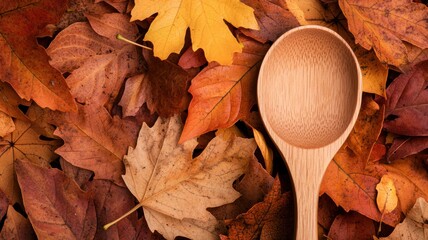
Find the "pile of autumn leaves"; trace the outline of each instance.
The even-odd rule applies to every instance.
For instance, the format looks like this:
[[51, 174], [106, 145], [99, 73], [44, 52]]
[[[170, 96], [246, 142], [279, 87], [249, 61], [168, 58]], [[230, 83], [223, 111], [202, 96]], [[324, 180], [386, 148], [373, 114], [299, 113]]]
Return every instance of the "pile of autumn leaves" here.
[[[371, 239], [390, 235], [421, 239], [426, 238], [428, 186], [428, 166], [426, 150], [428, 146], [428, 25], [428, 9], [426, 5], [402, 0], [366, 2], [349, 0], [329, 1], [267, 0], [217, 1], [165, 0], [162, 4], [149, 0], [86, 0], [54, 1], [42, 0], [28, 6], [25, 0], [0, 2], [0, 173], [0, 216], [4, 219], [0, 237], [4, 239], [58, 238], [73, 239], [173, 239], [177, 236], [199, 239], [281, 239], [293, 237], [293, 208], [289, 177], [266, 134], [256, 108], [256, 83], [259, 66], [271, 43], [283, 33], [300, 25], [315, 24], [330, 27], [347, 40], [359, 60], [363, 74], [363, 99], [360, 113], [353, 131], [328, 168], [321, 186], [318, 214], [319, 234], [334, 239]], [[146, 46], [141, 48], [117, 39], [117, 35]], [[102, 227], [132, 210], [125, 217], [106, 230]], [[36, 37], [55, 36], [38, 40], [42, 44], [47, 41], [46, 49], [37, 44]]]

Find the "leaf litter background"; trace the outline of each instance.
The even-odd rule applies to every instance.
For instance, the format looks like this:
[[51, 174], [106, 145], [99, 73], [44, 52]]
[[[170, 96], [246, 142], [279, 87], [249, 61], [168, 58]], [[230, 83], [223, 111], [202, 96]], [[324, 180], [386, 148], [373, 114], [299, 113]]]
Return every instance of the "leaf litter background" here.
[[[318, 213], [319, 235], [321, 239], [427, 239], [428, 155], [428, 9], [426, 1], [395, 0], [391, 1], [247, 0], [195, 2], [187, 0], [152, 1], [148, 0], [101, 0], [37, 1], [22, 0], [0, 2], [0, 210], [2, 239], [172, 239], [177, 236], [198, 239], [292, 239], [294, 212], [290, 179], [282, 160], [264, 129], [258, 114], [255, 84], [260, 64], [270, 45], [283, 33], [299, 25], [316, 24], [334, 29], [349, 43], [359, 60], [363, 74], [363, 103], [357, 122], [350, 136], [329, 165], [321, 186]], [[143, 49], [116, 39], [117, 34], [154, 49]], [[133, 208], [137, 209], [106, 230], [102, 227], [120, 217]]]

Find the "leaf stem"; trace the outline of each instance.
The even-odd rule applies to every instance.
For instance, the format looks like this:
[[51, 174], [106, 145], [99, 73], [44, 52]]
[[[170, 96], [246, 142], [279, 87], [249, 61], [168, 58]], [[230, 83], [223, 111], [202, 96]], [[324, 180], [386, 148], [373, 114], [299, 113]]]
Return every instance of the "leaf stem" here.
[[139, 44], [126, 38], [120, 34], [117, 34], [116, 37], [117, 39], [128, 43], [142, 48], [150, 50], [154, 50], [152, 48]]
[[129, 215], [135, 211], [139, 208], [142, 207], [142, 204], [140, 203], [133, 208], [117, 219], [112, 222], [109, 223], [103, 226], [104, 230], [106, 230], [113, 225], [117, 223], [128, 216]]

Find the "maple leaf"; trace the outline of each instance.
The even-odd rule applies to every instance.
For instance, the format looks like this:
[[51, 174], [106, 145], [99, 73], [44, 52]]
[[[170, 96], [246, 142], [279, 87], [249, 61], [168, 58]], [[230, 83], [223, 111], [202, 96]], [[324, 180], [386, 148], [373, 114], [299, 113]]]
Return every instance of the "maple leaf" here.
[[130, 148], [124, 159], [126, 169], [126, 173], [123, 178], [127, 186], [132, 193], [141, 203], [136, 207], [142, 206], [146, 220], [151, 231], [156, 230], [168, 239], [173, 239], [177, 236], [183, 236], [196, 239], [216, 239], [217, 235], [215, 227], [218, 223], [214, 216], [209, 213], [206, 208], [219, 206], [234, 201], [240, 194], [232, 188], [232, 184], [235, 179], [244, 173], [256, 147], [254, 140], [239, 138], [232, 136], [227, 138], [221, 135], [214, 138], [200, 155], [192, 160], [192, 153], [197, 144], [196, 140], [190, 140], [181, 145], [177, 145], [182, 126], [179, 116], [168, 119], [159, 118], [153, 127], [149, 128], [144, 124], [140, 132], [136, 148]]
[[247, 212], [238, 216], [238, 217], [229, 224], [229, 239], [292, 239], [293, 220], [292, 219], [293, 212], [289, 205], [292, 204], [291, 196], [289, 193], [281, 194], [281, 187], [279, 178], [276, 178], [271, 190], [265, 197], [264, 201], [256, 204]]
[[428, 239], [428, 230], [427, 226], [428, 216], [428, 205], [426, 200], [422, 198], [418, 198], [412, 209], [410, 210], [405, 219], [402, 223], [398, 224], [394, 230], [389, 236], [384, 238], [380, 238], [380, 240], [390, 240], [413, 239]]
[[328, 236], [329, 239], [341, 240], [345, 240], [350, 239], [357, 240], [372, 239], [372, 237], [376, 235], [376, 231], [374, 221], [367, 218], [355, 212], [351, 212], [343, 215], [338, 215], [335, 219], [329, 231]]
[[87, 15], [89, 23], [77, 23], [73, 24], [58, 34], [47, 50], [49, 55], [53, 59], [49, 62], [62, 72], [72, 72], [66, 79], [68, 85], [70, 86], [72, 95], [76, 98], [79, 103], [89, 104], [106, 105], [110, 109], [120, 89], [125, 78], [133, 74], [137, 68], [138, 64], [138, 59], [136, 47], [115, 39], [118, 33], [130, 39], [134, 39], [138, 32], [136, 25], [129, 22], [129, 18], [125, 15], [116, 13], [102, 15], [98, 17]]
[[16, 160], [15, 167], [17, 176], [27, 214], [36, 234], [39, 239], [48, 239], [53, 237], [61, 239], [93, 239], [96, 228], [96, 223], [95, 206], [88, 193], [81, 190], [74, 181], [64, 175], [65, 174], [57, 169], [43, 168], [22, 160]]
[[277, 0], [242, 0], [243, 3], [253, 8], [255, 16], [260, 27], [260, 30], [256, 30], [246, 29], [242, 28], [241, 31], [246, 35], [260, 42], [264, 43], [268, 41], [272, 41], [273, 42], [284, 33], [289, 30], [295, 27], [299, 26], [299, 23], [293, 15], [289, 10], [285, 1]]
[[21, 0], [17, 1], [3, 1], [0, 4], [0, 64], [2, 67], [0, 71], [0, 81], [7, 82], [13, 87], [20, 97], [28, 100], [32, 99], [38, 104], [43, 107], [48, 107], [55, 110], [66, 111], [75, 110], [76, 107], [71, 95], [62, 75], [48, 64], [48, 57], [42, 47], [37, 44], [36, 37], [50, 34], [45, 28], [46, 25], [56, 23], [66, 8], [68, 1], [42, 0], [36, 2], [32, 2]]
[[0, 233], [0, 238], [3, 239], [36, 239], [35, 233], [34, 232], [28, 219], [23, 216], [19, 213], [10, 205], [7, 208], [7, 216], [2, 229]]
[[144, 103], [147, 103], [147, 106], [151, 113], [157, 112], [161, 117], [169, 117], [186, 109], [190, 100], [187, 90], [191, 76], [191, 75], [180, 67], [173, 63], [168, 61], [162, 61], [158, 58], [153, 57], [152, 53], [147, 51], [143, 51], [144, 57], [147, 63], [147, 71], [141, 74], [129, 78], [126, 82], [125, 89], [119, 104], [122, 108], [123, 114], [125, 116], [134, 116]]
[[241, 27], [254, 29], [258, 29], [258, 25], [253, 13], [253, 9], [249, 7], [237, 0], [220, 1], [214, 0], [203, 1], [181, 0], [136, 0], [135, 5], [131, 13], [132, 17], [131, 20], [143, 20], [151, 16], [156, 13], [158, 13], [145, 36], [144, 40], [153, 42], [154, 48], [154, 55], [162, 59], [166, 59], [170, 53], [179, 53], [184, 45], [186, 30], [190, 27], [190, 35], [192, 39], [192, 47], [195, 52], [200, 48], [204, 50], [206, 58], [209, 62], [214, 61], [224, 65], [228, 65], [232, 63], [233, 52], [241, 52], [243, 47], [230, 32], [230, 31], [224, 20], [236, 27]]
[[405, 0], [389, 1], [374, 1], [338, 0], [340, 7], [348, 20], [348, 28], [354, 34], [356, 42], [369, 51], [372, 47], [379, 59], [383, 62], [405, 69], [405, 65], [409, 64], [409, 59], [407, 55], [407, 49], [404, 41], [421, 49], [428, 49], [428, 23], [424, 20], [428, 18], [428, 7], [424, 4]]
[[128, 146], [134, 146], [136, 141], [138, 130], [138, 126], [134, 121], [121, 119], [116, 116], [112, 118], [105, 108], [94, 107], [90, 105], [80, 106], [79, 104], [77, 113], [55, 113], [51, 112], [51, 118], [50, 122], [58, 127], [55, 131], [54, 134], [60, 137], [64, 140], [64, 145], [56, 150], [56, 153], [74, 165], [85, 169], [92, 170], [95, 174], [94, 179], [102, 179], [111, 180], [117, 184], [123, 185], [123, 181], [121, 175], [124, 169], [122, 162], [122, 158], [126, 153]]
[[12, 203], [20, 202], [20, 191], [17, 183], [16, 182], [13, 164], [17, 159], [24, 159], [42, 166], [48, 166], [57, 156], [54, 152], [55, 149], [60, 146], [61, 142], [60, 140], [48, 139], [41, 138], [41, 134], [34, 129], [32, 123], [27, 121], [15, 120], [16, 129], [10, 134], [1, 139], [0, 140], [0, 172], [2, 173], [0, 176], [0, 189], [2, 189]]
[[361, 68], [364, 92], [374, 93], [379, 95], [385, 97], [386, 79], [387, 81], [388, 68], [378, 60], [373, 51], [368, 51], [354, 43], [354, 39], [346, 27], [348, 24], [337, 2], [332, 2], [327, 4], [323, 4], [317, 0], [286, 0], [287, 5], [301, 25], [318, 25], [330, 28], [335, 31], [345, 39], [354, 52], [357, 58]]
[[258, 72], [262, 60], [268, 48], [268, 45], [264, 45], [245, 37], [239, 37], [244, 45], [243, 53], [235, 54], [233, 64], [229, 66], [223, 66], [216, 63], [211, 63], [200, 72], [192, 81], [189, 91], [193, 97], [190, 103], [188, 111], [188, 115], [180, 140], [182, 142], [207, 132], [220, 128], [226, 128], [232, 126], [240, 119], [250, 114], [250, 110], [256, 101], [256, 84]]

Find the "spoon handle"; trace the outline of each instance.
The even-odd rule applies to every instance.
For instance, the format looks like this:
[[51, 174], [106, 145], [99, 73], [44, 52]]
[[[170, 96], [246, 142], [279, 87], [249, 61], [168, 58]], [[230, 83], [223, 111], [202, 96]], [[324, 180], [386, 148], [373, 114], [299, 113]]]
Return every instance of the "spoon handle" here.
[[314, 185], [319, 182], [313, 181], [308, 181], [305, 183], [312, 186], [295, 186], [296, 205], [297, 209], [296, 239], [297, 240], [314, 240], [318, 239], [317, 215], [318, 205], [319, 187]]

